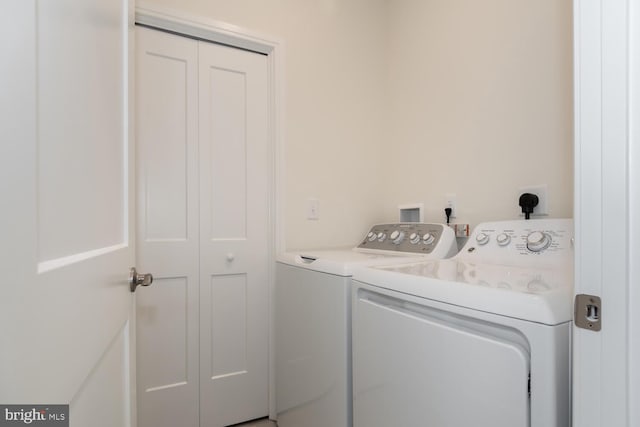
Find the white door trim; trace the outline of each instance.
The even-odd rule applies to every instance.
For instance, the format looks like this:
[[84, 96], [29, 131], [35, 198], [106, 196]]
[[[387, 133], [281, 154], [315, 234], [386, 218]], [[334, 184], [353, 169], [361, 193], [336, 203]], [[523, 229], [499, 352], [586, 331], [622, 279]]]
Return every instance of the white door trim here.
[[283, 42], [272, 37], [266, 37], [249, 30], [227, 23], [198, 16], [191, 15], [171, 9], [148, 5], [143, 2], [137, 2], [136, 11], [136, 23], [194, 38], [213, 42], [269, 55], [273, 54], [282, 44]]
[[268, 77], [269, 126], [268, 149], [270, 158], [269, 165], [269, 235], [273, 244], [270, 249], [269, 294], [270, 342], [269, 355], [269, 416], [274, 419], [276, 414], [275, 403], [273, 341], [273, 300], [275, 276], [275, 254], [284, 251], [284, 224], [283, 220], [284, 196], [284, 50], [283, 41], [273, 37], [264, 35], [230, 24], [140, 2], [136, 2], [135, 19], [137, 24], [198, 39], [256, 52], [266, 55], [269, 70]]
[[638, 119], [637, 110], [638, 100], [637, 55], [639, 38], [637, 21], [639, 1], [635, 0], [617, 0], [597, 1], [579, 0], [574, 2], [575, 123], [575, 201], [576, 269], [575, 292], [601, 296], [602, 329], [599, 333], [574, 327], [573, 342], [573, 425], [577, 427], [637, 426], [638, 371], [633, 362], [638, 351], [637, 311], [633, 302], [638, 302], [637, 281], [638, 270], [632, 259], [637, 253], [639, 235], [636, 223], [638, 212]]
[[[640, 266], [638, 262], [640, 257], [640, 111], [640, 1], [631, 1], [629, 5], [629, 51], [628, 56], [630, 60], [629, 69], [630, 85], [629, 114], [629, 187], [628, 191], [630, 232], [629, 265], [629, 285], [630, 289], [629, 310], [630, 314], [629, 325], [630, 346], [629, 361], [637, 361], [640, 357], [640, 312], [637, 308], [640, 304]], [[631, 363], [629, 375], [629, 400], [630, 404], [629, 425], [638, 425], [640, 421], [640, 370], [636, 363]]]

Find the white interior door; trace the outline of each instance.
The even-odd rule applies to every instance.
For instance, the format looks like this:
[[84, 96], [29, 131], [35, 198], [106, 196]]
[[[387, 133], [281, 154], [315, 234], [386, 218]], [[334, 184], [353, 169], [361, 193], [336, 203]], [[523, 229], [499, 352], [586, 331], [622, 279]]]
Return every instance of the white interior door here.
[[0, 100], [2, 128], [0, 163], [2, 206], [0, 211], [1, 243], [0, 266], [4, 276], [0, 289], [0, 403], [5, 404], [70, 404], [70, 426], [131, 426], [132, 405], [129, 356], [131, 331], [130, 315], [132, 298], [127, 281], [129, 267], [133, 265], [131, 206], [128, 122], [129, 19], [133, 17], [131, 5], [121, 0], [76, 0], [36, 1], [14, 0], [3, 3], [0, 70], [3, 88]]
[[181, 426], [198, 427], [199, 372], [198, 297], [199, 290], [198, 157], [198, 116], [197, 41], [137, 26], [136, 35], [137, 208], [137, 258], [140, 269], [154, 272], [154, 286], [137, 292], [136, 304], [138, 412], [139, 427]]
[[199, 50], [200, 209], [200, 334], [201, 426], [223, 426], [267, 415], [268, 411], [269, 278], [270, 271], [269, 182], [267, 78], [267, 61], [264, 55], [214, 44], [200, 42]]
[[154, 272], [155, 286], [138, 292], [137, 303], [139, 421], [141, 426], [221, 426], [268, 415], [269, 262], [270, 250], [267, 109], [267, 61], [263, 55], [138, 27], [137, 47], [138, 225], [138, 258], [140, 267]]

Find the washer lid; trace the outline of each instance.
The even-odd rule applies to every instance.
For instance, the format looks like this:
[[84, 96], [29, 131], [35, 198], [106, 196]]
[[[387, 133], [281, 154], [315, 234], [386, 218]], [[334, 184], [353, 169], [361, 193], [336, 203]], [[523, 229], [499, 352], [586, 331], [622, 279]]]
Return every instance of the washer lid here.
[[424, 261], [401, 265], [357, 269], [354, 274], [354, 279], [368, 284], [424, 298], [435, 300], [486, 312], [534, 322], [552, 325], [566, 322], [572, 319], [571, 303], [573, 290], [573, 277], [571, 269], [548, 269], [519, 267], [489, 264], [480, 264], [453, 259]]
[[357, 252], [350, 248], [337, 248], [339, 249], [315, 250], [283, 253], [276, 258], [278, 262], [311, 270], [348, 277], [353, 275], [353, 269], [357, 266], [363, 266], [386, 265], [402, 263], [410, 263], [420, 258], [416, 255], [411, 256], [406, 254], [396, 255]]

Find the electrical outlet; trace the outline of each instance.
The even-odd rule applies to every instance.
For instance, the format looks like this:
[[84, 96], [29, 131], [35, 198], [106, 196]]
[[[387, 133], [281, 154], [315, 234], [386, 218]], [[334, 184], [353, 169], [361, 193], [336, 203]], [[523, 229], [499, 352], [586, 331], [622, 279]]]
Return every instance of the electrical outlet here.
[[310, 198], [308, 199], [307, 200], [307, 219], [310, 220], [319, 220], [319, 200], [314, 198]]
[[[539, 198], [538, 204], [533, 211], [532, 216], [545, 216], [549, 214], [548, 209], [548, 187], [546, 183], [542, 185], [523, 187], [519, 188], [519, 192], [514, 200], [517, 207], [518, 203], [518, 200], [521, 194], [528, 193], [535, 194]], [[525, 214], [521, 214], [522, 216]]]
[[446, 201], [445, 204], [445, 208], [450, 208], [452, 209], [450, 218], [456, 218], [457, 216], [457, 211], [456, 207], [457, 203], [457, 197], [455, 193], [447, 193], [445, 196]]

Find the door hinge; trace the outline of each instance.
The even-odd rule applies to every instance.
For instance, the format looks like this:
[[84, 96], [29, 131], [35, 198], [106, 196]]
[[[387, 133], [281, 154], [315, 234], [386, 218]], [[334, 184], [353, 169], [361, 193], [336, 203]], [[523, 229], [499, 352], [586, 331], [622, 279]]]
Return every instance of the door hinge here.
[[596, 331], [601, 331], [602, 313], [602, 309], [601, 298], [593, 295], [580, 294], [575, 296], [574, 311], [574, 321], [576, 326], [580, 328]]

